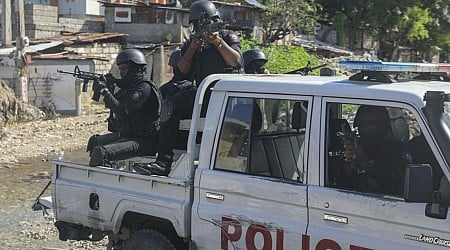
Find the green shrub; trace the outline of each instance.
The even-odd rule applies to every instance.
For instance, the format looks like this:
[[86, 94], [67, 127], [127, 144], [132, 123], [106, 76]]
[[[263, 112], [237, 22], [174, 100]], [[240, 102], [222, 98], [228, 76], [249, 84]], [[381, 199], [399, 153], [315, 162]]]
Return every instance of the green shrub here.
[[170, 33], [166, 33], [165, 35], [164, 33], [161, 37], [164, 42], [171, 42], [173, 38], [173, 35]]
[[[262, 49], [262, 50], [268, 59], [266, 66], [267, 70], [272, 73], [284, 73], [298, 69], [306, 66], [309, 60], [312, 67], [317, 66], [321, 64], [318, 58], [312, 55], [305, 51], [303, 47], [293, 46], [278, 46], [272, 45], [268, 47], [262, 48], [254, 41], [249, 39], [241, 38], [241, 44], [243, 52], [249, 49], [254, 48]], [[319, 75], [319, 68], [311, 73], [309, 74], [313, 75]]]

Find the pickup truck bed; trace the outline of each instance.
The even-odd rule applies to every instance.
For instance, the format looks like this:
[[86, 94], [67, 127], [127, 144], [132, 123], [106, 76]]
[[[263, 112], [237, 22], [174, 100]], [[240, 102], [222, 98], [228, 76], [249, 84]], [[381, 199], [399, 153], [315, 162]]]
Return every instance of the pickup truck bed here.
[[[178, 235], [185, 235], [190, 222], [184, 218], [190, 218], [191, 204], [185, 203], [192, 200], [191, 193], [192, 181], [183, 177], [184, 175], [182, 167], [184, 160], [184, 155], [179, 150], [171, 172], [171, 177], [147, 176], [130, 171], [129, 168], [121, 169], [115, 169], [103, 167], [91, 167], [87, 165], [59, 160], [51, 161], [55, 166], [52, 183], [56, 186], [53, 193], [54, 201], [49, 197], [41, 198], [41, 204], [49, 204], [50, 200], [54, 211], [58, 211], [55, 217], [58, 221], [80, 225], [89, 228], [94, 228], [101, 231], [111, 231], [118, 234], [123, 219], [136, 214], [151, 215], [168, 220], [174, 225]], [[150, 157], [137, 157], [127, 161], [130, 168], [134, 162], [148, 162], [154, 160]], [[88, 205], [90, 209], [86, 209]]]

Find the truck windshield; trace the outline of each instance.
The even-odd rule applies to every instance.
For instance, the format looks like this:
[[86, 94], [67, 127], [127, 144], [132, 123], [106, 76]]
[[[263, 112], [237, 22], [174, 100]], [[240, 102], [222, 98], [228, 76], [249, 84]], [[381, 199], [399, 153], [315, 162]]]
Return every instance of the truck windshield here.
[[449, 102], [445, 102], [444, 105], [444, 113], [443, 118], [446, 125], [450, 130], [450, 104]]

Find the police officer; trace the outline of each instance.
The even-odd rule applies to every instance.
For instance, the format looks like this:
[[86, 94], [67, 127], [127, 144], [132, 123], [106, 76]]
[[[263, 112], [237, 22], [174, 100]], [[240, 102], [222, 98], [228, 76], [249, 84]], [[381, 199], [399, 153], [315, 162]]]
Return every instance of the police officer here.
[[103, 135], [94, 135], [89, 139], [87, 150], [90, 154], [89, 166], [109, 165], [111, 161], [120, 160], [139, 155], [155, 155], [157, 145], [159, 125], [160, 105], [160, 98], [159, 93], [154, 83], [146, 79], [145, 74], [146, 61], [143, 53], [135, 49], [126, 49], [119, 53], [116, 59], [116, 63], [120, 72], [121, 79], [109, 79], [113, 82], [121, 89], [115, 93], [111, 93], [106, 84], [101, 82], [95, 83], [93, 87], [94, 92], [101, 93], [106, 107], [110, 109], [112, 114], [108, 120], [111, 133]]
[[[269, 74], [268, 70], [265, 68], [265, 64], [266, 64], [268, 60], [265, 54], [259, 49], [254, 48], [248, 50], [243, 53], [243, 60], [244, 70], [246, 74]], [[277, 123], [279, 107], [280, 100], [273, 100], [265, 99], [260, 107], [264, 109], [264, 119], [268, 126], [268, 131], [278, 131], [283, 128], [281, 128], [281, 123]]]
[[[179, 93], [165, 99], [162, 104], [161, 115], [161, 123], [160, 140], [158, 148], [158, 156], [155, 162], [147, 164], [135, 164], [133, 167], [135, 171], [145, 174], [168, 175], [170, 170], [173, 159], [173, 150], [178, 130], [180, 119], [190, 118], [192, 115], [195, 97], [195, 88], [190, 86], [198, 86], [207, 75], [218, 73], [230, 73], [237, 72], [241, 65], [241, 51], [239, 38], [235, 32], [230, 30], [221, 30], [217, 32], [210, 32], [204, 27], [210, 27], [209, 25], [222, 23], [219, 16], [219, 13], [213, 3], [207, 0], [200, 0], [190, 5], [189, 22], [193, 27], [193, 34], [188, 41], [184, 43], [181, 49], [181, 56], [177, 65], [181, 79], [187, 80], [185, 83], [186, 88], [182, 88]], [[206, 107], [209, 100], [210, 92], [205, 93], [204, 107]], [[202, 108], [204, 115], [206, 109]]]
[[265, 67], [265, 63], [266, 64], [268, 60], [264, 53], [261, 50], [257, 49], [249, 49], [243, 53], [243, 60], [244, 70], [246, 74], [266, 74], [268, 73]]
[[345, 186], [361, 191], [380, 193], [394, 195], [403, 195], [404, 172], [407, 165], [412, 162], [412, 157], [405, 142], [397, 141], [392, 138], [392, 131], [390, 119], [388, 112], [385, 107], [377, 106], [362, 105], [358, 108], [353, 125], [358, 130], [359, 136], [352, 145], [345, 145], [345, 150], [344, 154], [346, 161], [351, 162], [350, 169], [346, 169], [347, 175], [347, 182]]
[[194, 81], [198, 85], [207, 76], [211, 74], [232, 72], [241, 67], [241, 54], [240, 41], [238, 35], [233, 31], [224, 29], [218, 32], [211, 32], [205, 31], [203, 27], [207, 27], [211, 23], [221, 23], [219, 13], [213, 3], [207, 0], [201, 0], [192, 4], [190, 8], [189, 18], [189, 22], [193, 27], [194, 33], [188, 41], [186, 41], [181, 50], [182, 57], [177, 66], [182, 73], [188, 75], [188, 80]]

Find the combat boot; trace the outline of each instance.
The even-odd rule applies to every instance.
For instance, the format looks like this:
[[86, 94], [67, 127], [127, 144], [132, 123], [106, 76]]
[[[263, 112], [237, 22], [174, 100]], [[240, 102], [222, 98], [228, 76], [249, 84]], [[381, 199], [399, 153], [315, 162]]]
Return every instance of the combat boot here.
[[133, 164], [133, 169], [138, 173], [145, 175], [156, 175], [167, 176], [170, 172], [171, 167], [172, 163], [172, 157], [167, 155], [160, 157], [158, 156], [155, 162], [147, 163], [137, 163]]

